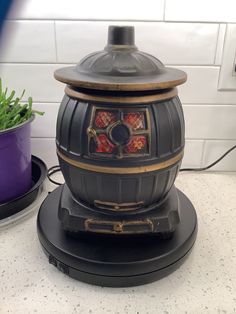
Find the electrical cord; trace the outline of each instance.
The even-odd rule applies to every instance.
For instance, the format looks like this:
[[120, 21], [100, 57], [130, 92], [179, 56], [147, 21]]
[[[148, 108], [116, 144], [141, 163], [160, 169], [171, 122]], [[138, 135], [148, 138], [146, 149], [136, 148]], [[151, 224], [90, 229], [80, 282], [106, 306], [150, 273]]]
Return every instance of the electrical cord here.
[[218, 163], [224, 158], [231, 152], [236, 148], [236, 145], [235, 145], [232, 147], [227, 151], [220, 157], [215, 161], [209, 165], [205, 167], [197, 168], [184, 168], [180, 169], [180, 172], [189, 171], [203, 171], [207, 170], [211, 168]]
[[51, 183], [52, 182], [54, 184], [59, 186], [62, 185], [62, 184], [52, 179], [51, 176], [56, 173], [61, 171], [61, 169], [59, 165], [54, 165], [56, 166], [53, 166], [49, 168], [47, 173], [47, 177]]
[[[218, 163], [224, 158], [231, 152], [235, 149], [236, 149], [236, 145], [235, 145], [228, 150], [220, 157], [217, 160], [205, 167], [197, 168], [184, 168], [180, 169], [180, 172], [193, 171], [203, 171], [207, 170], [211, 168]], [[47, 176], [50, 182], [51, 182], [56, 185], [62, 185], [62, 184], [52, 179], [51, 176], [56, 173], [61, 171], [61, 169], [59, 165], [55, 165], [48, 169]]]

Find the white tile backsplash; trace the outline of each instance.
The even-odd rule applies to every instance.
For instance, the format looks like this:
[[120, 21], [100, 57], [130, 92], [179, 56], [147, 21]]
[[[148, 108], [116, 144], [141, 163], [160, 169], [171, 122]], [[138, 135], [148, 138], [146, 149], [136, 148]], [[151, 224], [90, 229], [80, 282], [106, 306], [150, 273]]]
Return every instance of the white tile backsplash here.
[[223, 53], [222, 60], [222, 64], [220, 72], [218, 88], [219, 90], [223, 90], [227, 89], [229, 90], [236, 87], [236, 77], [234, 76], [233, 75], [235, 66], [236, 58], [236, 24], [228, 24], [226, 30], [225, 39]]
[[[219, 24], [179, 23], [138, 22], [119, 22], [119, 25], [135, 25], [136, 44], [138, 48], [157, 57], [163, 62], [167, 64], [183, 64], [209, 65], [214, 64], [215, 51], [217, 40]], [[92, 51], [102, 50], [106, 44], [107, 38], [107, 31], [108, 25], [117, 24], [117, 22], [100, 22], [66, 21], [56, 21], [56, 31], [58, 62], [77, 63], [83, 57]]]
[[64, 93], [64, 84], [61, 83], [55, 80], [53, 76], [54, 71], [59, 67], [64, 65], [46, 64], [8, 64], [2, 63], [0, 66], [0, 74], [4, 84], [17, 91], [20, 95], [23, 89], [27, 90], [26, 91], [25, 98], [32, 95], [34, 102], [60, 102]]
[[35, 62], [39, 63], [48, 62], [56, 62], [55, 38], [54, 33], [54, 21], [8, 21], [4, 24], [4, 28], [2, 33], [0, 55], [0, 62], [11, 62], [15, 63], [20, 62]]
[[164, 10], [164, 0], [158, 0], [135, 1], [120, 0], [115, 2], [108, 0], [98, 0], [100, 1], [92, 0], [81, 1], [75, 0], [40, 0], [42, 1], [34, 0], [21, 0], [15, 2], [8, 18], [15, 19], [71, 19], [94, 20], [156, 20], [154, 21], [163, 20]]
[[[186, 137], [185, 154], [182, 167], [199, 167], [207, 165], [216, 159], [236, 142], [236, 89], [226, 91], [218, 90], [219, 73], [228, 48], [224, 43], [229, 30], [234, 29], [236, 21], [236, 0], [148, 0], [144, 2], [140, 1], [122, 0], [116, 2], [105, 0], [96, 1], [92, 0], [83, 1], [73, 0], [22, 0], [15, 1], [7, 22], [4, 29], [0, 49], [0, 76], [3, 80], [4, 85], [19, 92], [26, 88], [26, 97], [32, 96], [35, 102], [34, 109], [45, 111], [44, 117], [37, 116], [32, 125], [32, 141], [33, 153], [44, 159], [50, 166], [57, 163], [55, 147], [55, 134], [56, 120], [59, 104], [63, 96], [65, 85], [56, 81], [53, 76], [55, 69], [78, 62], [82, 57], [91, 52], [103, 49], [107, 40], [107, 28], [109, 24], [126, 25], [134, 25], [136, 32], [136, 44], [139, 49], [154, 55], [167, 65], [179, 68], [185, 71], [188, 76], [188, 81], [179, 87], [179, 95], [184, 107], [186, 126]], [[233, 152], [213, 169], [220, 170], [236, 170], [236, 152]], [[235, 45], [232, 40], [229, 45]]]
[[184, 111], [186, 127], [186, 137], [193, 139], [236, 139], [236, 105], [200, 105], [184, 105]]
[[184, 157], [183, 159], [181, 168], [185, 168], [189, 167], [193, 168], [197, 168], [201, 167], [202, 157], [204, 145], [204, 140], [186, 140], [185, 144]]
[[45, 138], [55, 137], [56, 133], [56, 123], [57, 115], [59, 107], [59, 104], [55, 103], [34, 103], [33, 108], [33, 109], [44, 112], [44, 116], [38, 115], [36, 113], [33, 123], [32, 122], [31, 135], [33, 137], [40, 137], [42, 138], [47, 137]]
[[32, 147], [32, 154], [42, 159], [47, 165], [49, 167], [53, 166], [58, 164], [58, 161], [56, 153], [56, 148], [55, 139], [53, 138], [33, 138], [31, 139]]
[[166, 64], [178, 64], [183, 65], [187, 64], [192, 65], [208, 65], [214, 63], [215, 48], [217, 40], [218, 28], [217, 24], [182, 23], [181, 23], [143, 23], [138, 25], [136, 33], [136, 40], [138, 47], [142, 50], [154, 55]]
[[225, 0], [227, 1], [219, 0], [166, 0], [165, 11], [165, 21], [194, 21], [199, 22], [197, 21], [206, 22], [236, 22], [236, 16], [235, 12], [236, 8], [236, 4], [235, 0]]
[[203, 104], [236, 104], [236, 91], [218, 91], [217, 86], [218, 86], [218, 82], [220, 67], [216, 66], [177, 66], [181, 69], [187, 73], [188, 77], [187, 82], [183, 85], [179, 86], [179, 93], [182, 103]]
[[215, 65], [221, 65], [222, 60], [222, 56], [224, 44], [226, 29], [226, 24], [220, 24], [219, 26], [219, 30], [217, 44], [215, 58]]

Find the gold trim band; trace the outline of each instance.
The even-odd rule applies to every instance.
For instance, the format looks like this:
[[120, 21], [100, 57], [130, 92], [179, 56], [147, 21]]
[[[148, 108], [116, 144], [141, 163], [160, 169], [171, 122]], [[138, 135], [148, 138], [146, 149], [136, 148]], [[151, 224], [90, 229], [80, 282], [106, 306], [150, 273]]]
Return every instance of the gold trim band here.
[[65, 93], [69, 96], [75, 98], [91, 101], [96, 101], [108, 103], [121, 103], [125, 104], [142, 103], [146, 103], [163, 100], [170, 99], [176, 96], [177, 96], [178, 92], [177, 93], [177, 88], [174, 88], [167, 92], [158, 94], [152, 95], [130, 97], [122, 97], [104, 96], [92, 95], [79, 92], [72, 89], [68, 86], [66, 86], [65, 89]]
[[[132, 221], [102, 221], [94, 219], [88, 219], [84, 222], [86, 231], [94, 232], [98, 233], [115, 234], [119, 233], [126, 234], [134, 234], [154, 232], [154, 227], [152, 221], [149, 219], [140, 220]], [[128, 226], [128, 228], [134, 226], [144, 227], [143, 228], [143, 230], [125, 230]]]
[[167, 168], [175, 164], [181, 160], [183, 156], [183, 150], [177, 155], [174, 157], [170, 159], [163, 162], [151, 165], [135, 167], [106, 167], [95, 165], [90, 164], [73, 160], [73, 159], [69, 158], [59, 151], [57, 149], [57, 153], [59, 157], [69, 164], [78, 168], [94, 172], [112, 174], [130, 174], [143, 173], [150, 172]]
[[94, 200], [94, 205], [99, 208], [118, 212], [125, 211], [129, 211], [138, 209], [144, 205], [144, 202], [142, 201], [134, 203], [118, 203], [110, 202], [99, 200]]

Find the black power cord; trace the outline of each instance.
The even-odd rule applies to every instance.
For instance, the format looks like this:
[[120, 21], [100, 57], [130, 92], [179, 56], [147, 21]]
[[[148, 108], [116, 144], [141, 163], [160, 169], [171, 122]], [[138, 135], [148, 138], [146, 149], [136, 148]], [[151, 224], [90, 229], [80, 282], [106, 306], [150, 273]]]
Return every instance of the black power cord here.
[[54, 184], [59, 186], [62, 185], [62, 184], [52, 179], [51, 176], [56, 173], [61, 171], [61, 169], [59, 165], [55, 165], [57, 166], [53, 166], [49, 168], [47, 173], [47, 177], [51, 183], [52, 182]]
[[211, 168], [218, 163], [224, 158], [231, 152], [236, 148], [236, 145], [235, 145], [232, 147], [227, 151], [220, 157], [215, 161], [209, 165], [205, 167], [197, 168], [186, 168], [180, 169], [180, 172], [189, 171], [202, 171], [207, 170]]
[[[232, 147], [227, 151], [220, 157], [215, 161], [209, 165], [205, 167], [197, 168], [184, 168], [180, 169], [180, 172], [191, 171], [203, 171], [207, 170], [211, 168], [218, 163], [224, 158], [231, 152], [235, 149], [236, 149], [236, 145], [235, 145]], [[51, 176], [56, 173], [61, 171], [59, 164], [48, 169], [47, 178], [48, 176], [49, 181], [56, 185], [60, 185], [62, 184], [52, 179]]]

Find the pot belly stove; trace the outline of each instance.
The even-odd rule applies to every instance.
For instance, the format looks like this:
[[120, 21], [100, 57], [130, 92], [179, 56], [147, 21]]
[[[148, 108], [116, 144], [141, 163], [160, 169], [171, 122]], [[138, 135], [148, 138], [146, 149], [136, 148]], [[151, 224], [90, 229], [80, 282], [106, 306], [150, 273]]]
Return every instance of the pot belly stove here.
[[188, 255], [195, 241], [197, 232], [197, 217], [193, 206], [186, 196], [174, 187], [174, 182], [180, 168], [184, 150], [184, 119], [181, 103], [178, 97], [176, 86], [186, 82], [186, 75], [183, 71], [165, 67], [158, 59], [137, 49], [134, 42], [134, 28], [126, 26], [109, 26], [108, 43], [103, 51], [90, 54], [80, 61], [77, 66], [62, 68], [55, 72], [56, 79], [67, 84], [58, 115], [56, 140], [58, 157], [65, 183], [50, 194], [41, 206], [38, 216], [38, 233], [41, 244], [51, 263], [70, 276], [89, 283], [107, 286], [129, 286], [143, 284], [159, 279], [177, 268]]

